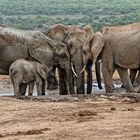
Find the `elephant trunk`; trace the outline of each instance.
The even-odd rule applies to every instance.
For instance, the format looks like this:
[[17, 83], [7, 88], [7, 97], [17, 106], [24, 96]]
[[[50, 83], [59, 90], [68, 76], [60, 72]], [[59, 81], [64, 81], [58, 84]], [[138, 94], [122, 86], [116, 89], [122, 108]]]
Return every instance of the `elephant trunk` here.
[[87, 65], [87, 94], [91, 94], [92, 90], [92, 63], [90, 61]]
[[71, 94], [75, 94], [74, 85], [74, 79], [72, 70], [70, 68], [69, 73], [69, 93]]
[[96, 77], [99, 89], [102, 89], [101, 80], [100, 66], [100, 62], [97, 60], [95, 63], [95, 67]]
[[59, 94], [62, 95], [67, 95], [68, 93], [67, 86], [65, 80], [66, 82], [66, 74], [64, 70], [65, 69], [58, 68], [59, 76]]
[[71, 63], [69, 62], [65, 65], [67, 65], [67, 68], [65, 70], [59, 67], [59, 83], [60, 81], [59, 87], [59, 91], [60, 95], [62, 95], [75, 94], [74, 88], [74, 84], [73, 73], [71, 69]]
[[[68, 69], [66, 71], [65, 83], [66, 83], [68, 95], [69, 94], [72, 95], [70, 94], [75, 94], [74, 87], [74, 82], [73, 73], [71, 69], [72, 65], [72, 63], [69, 63]], [[76, 75], [77, 75], [74, 69], [74, 66], [73, 69]]]
[[81, 49], [77, 49], [77, 53], [74, 55], [73, 56], [71, 60], [75, 71], [77, 75], [77, 76], [74, 77], [76, 86], [76, 93], [79, 94], [84, 94], [85, 93], [84, 78], [84, 72], [80, 73], [83, 68], [83, 60], [82, 49], [80, 48]]
[[76, 93], [79, 94], [84, 94], [84, 73], [85, 72], [81, 73], [80, 72], [82, 68], [82, 64], [80, 63], [74, 63], [73, 65], [74, 69], [77, 74], [77, 76], [75, 76], [75, 78], [76, 84], [75, 82], [76, 86]]

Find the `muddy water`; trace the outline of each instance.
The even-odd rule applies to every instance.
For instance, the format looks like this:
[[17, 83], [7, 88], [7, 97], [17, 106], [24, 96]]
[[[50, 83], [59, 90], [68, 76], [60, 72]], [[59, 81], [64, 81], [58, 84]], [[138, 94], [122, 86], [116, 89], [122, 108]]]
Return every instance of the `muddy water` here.
[[[13, 96], [14, 94], [13, 88], [11, 84], [12, 83], [8, 83], [4, 81], [0, 81], [0, 96]], [[95, 94], [105, 94], [104, 84], [102, 84], [103, 89], [101, 90], [99, 89], [97, 83], [95, 82], [93, 82], [92, 89], [92, 93]], [[58, 94], [58, 89], [56, 90], [50, 90], [52, 91], [48, 90], [46, 91], [46, 95], [51, 94], [55, 94], [53, 93]], [[119, 90], [121, 86], [120, 84], [114, 84], [114, 89], [117, 90], [118, 89]], [[33, 96], [37, 96], [37, 94], [36, 85], [33, 93]], [[87, 85], [85, 83], [85, 92], [86, 90]], [[26, 97], [28, 95], [26, 91]], [[27, 90], [28, 92], [28, 87]]]

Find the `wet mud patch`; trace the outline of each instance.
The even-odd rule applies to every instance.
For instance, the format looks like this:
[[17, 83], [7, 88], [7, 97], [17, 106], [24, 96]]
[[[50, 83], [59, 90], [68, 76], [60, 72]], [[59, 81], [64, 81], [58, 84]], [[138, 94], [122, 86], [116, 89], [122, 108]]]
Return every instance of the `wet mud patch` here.
[[78, 112], [78, 116], [84, 117], [85, 116], [92, 116], [97, 115], [97, 112], [89, 110], [81, 110]]
[[51, 129], [49, 128], [44, 128], [42, 129], [38, 129], [23, 131], [19, 131], [15, 133], [14, 133], [0, 134], [0, 138], [2, 138], [14, 136], [28, 135], [36, 135], [43, 134], [45, 130], [46, 131], [49, 131]]

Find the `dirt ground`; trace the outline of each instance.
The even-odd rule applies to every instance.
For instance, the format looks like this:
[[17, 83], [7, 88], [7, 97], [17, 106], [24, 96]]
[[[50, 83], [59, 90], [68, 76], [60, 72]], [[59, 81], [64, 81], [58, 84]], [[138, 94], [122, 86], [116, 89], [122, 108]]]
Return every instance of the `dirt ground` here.
[[[103, 95], [96, 95], [97, 90], [94, 95], [94, 86], [93, 89], [93, 94], [90, 96], [67, 96], [60, 96], [56, 93], [59, 92], [56, 90], [49, 93], [44, 97], [36, 97], [30, 98], [26, 97], [21, 99], [17, 99], [11, 96], [6, 96], [13, 94], [13, 90], [8, 77], [2, 76], [0, 78], [0, 134], [0, 140], [63, 140], [140, 140], [140, 102], [136, 102], [136, 100], [126, 97], [121, 98], [121, 97], [113, 95], [111, 96], [106, 96], [104, 90], [100, 91]], [[125, 91], [121, 91], [123, 95]]]

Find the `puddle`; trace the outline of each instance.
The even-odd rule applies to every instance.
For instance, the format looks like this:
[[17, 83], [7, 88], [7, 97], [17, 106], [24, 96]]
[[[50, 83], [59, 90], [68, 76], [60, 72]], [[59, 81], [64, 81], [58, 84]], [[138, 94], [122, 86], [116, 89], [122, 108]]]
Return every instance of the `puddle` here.
[[[11, 84], [1, 83], [0, 81], [0, 96], [13, 96], [14, 94], [13, 88]], [[105, 94], [105, 91], [104, 84], [102, 84], [103, 89], [99, 89], [98, 86], [98, 84], [94, 82], [93, 81], [92, 89], [92, 93], [95, 94]], [[58, 94], [58, 89], [54, 90], [48, 90], [46, 91], [46, 95], [54, 94]], [[114, 83], [114, 88], [115, 90], [120, 89], [121, 85], [115, 84]], [[33, 93], [33, 96], [37, 96], [36, 86]], [[86, 90], [87, 85], [85, 83], [85, 92]], [[27, 97], [28, 93], [27, 95], [28, 87], [27, 89], [25, 97], [26, 95]]]

